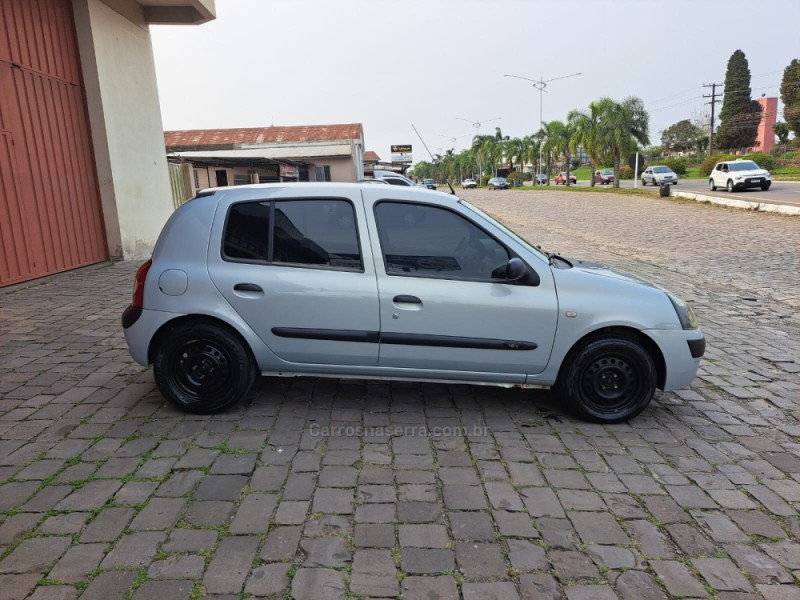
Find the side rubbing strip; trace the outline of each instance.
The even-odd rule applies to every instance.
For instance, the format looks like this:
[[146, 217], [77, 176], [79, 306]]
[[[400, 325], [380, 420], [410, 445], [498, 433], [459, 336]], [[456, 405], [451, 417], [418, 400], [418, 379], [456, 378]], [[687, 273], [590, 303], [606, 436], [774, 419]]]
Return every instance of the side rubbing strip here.
[[538, 347], [536, 343], [524, 341], [421, 334], [383, 333], [368, 331], [276, 327], [271, 330], [274, 335], [288, 338], [321, 340], [400, 345], [501, 350], [534, 350]]
[[276, 327], [271, 330], [273, 334], [280, 337], [306, 339], [370, 343], [379, 343], [379, 332], [352, 330], [317, 329], [303, 328], [294, 328]]
[[420, 334], [382, 333], [379, 341], [384, 344], [426, 346], [483, 349], [510, 350], [534, 350], [538, 345], [532, 342], [496, 339]]

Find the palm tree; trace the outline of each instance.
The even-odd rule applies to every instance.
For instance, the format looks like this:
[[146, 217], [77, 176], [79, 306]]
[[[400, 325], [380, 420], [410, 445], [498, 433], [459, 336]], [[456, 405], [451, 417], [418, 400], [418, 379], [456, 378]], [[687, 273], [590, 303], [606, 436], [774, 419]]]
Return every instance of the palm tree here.
[[573, 151], [577, 152], [577, 147], [581, 146], [590, 157], [592, 165], [590, 180], [590, 186], [595, 187], [594, 172], [600, 166], [605, 147], [603, 140], [603, 116], [615, 102], [610, 98], [605, 97], [591, 103], [586, 111], [573, 110], [569, 113], [567, 118], [574, 131], [572, 141]]
[[602, 140], [613, 158], [615, 175], [614, 187], [619, 187], [622, 157], [635, 150], [638, 144], [645, 145], [649, 144], [648, 128], [649, 124], [649, 116], [644, 107], [642, 100], [636, 97], [628, 97], [620, 103], [615, 102], [605, 108], [602, 114]]
[[[544, 125], [547, 136], [543, 149], [549, 154], [553, 155], [557, 158], [565, 158], [565, 172], [570, 173], [570, 158], [571, 140], [573, 133], [572, 127], [560, 121], [552, 121]], [[566, 184], [569, 185], [569, 177], [567, 177]]]

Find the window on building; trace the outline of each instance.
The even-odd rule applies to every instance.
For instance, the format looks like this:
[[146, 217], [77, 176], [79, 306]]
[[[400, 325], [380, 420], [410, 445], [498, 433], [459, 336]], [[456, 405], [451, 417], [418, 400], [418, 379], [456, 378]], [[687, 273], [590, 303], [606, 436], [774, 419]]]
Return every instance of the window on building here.
[[316, 181], [331, 181], [330, 166], [328, 165], [315, 166], [315, 177]]
[[243, 185], [247, 185], [251, 183], [250, 175], [246, 174], [234, 174], [234, 186]]

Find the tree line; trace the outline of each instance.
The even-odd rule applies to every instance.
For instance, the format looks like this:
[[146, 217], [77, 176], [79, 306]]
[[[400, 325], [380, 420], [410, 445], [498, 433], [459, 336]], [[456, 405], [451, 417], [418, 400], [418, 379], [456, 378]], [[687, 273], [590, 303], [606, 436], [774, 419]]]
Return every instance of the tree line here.
[[[585, 110], [572, 110], [565, 121], [544, 122], [536, 133], [521, 137], [503, 136], [501, 129], [497, 127], [494, 135], [474, 135], [470, 147], [457, 153], [452, 149], [435, 156], [432, 162], [418, 162], [412, 171], [415, 177], [442, 180], [460, 180], [485, 174], [493, 175], [498, 167], [503, 166], [513, 172], [517, 166], [529, 164], [539, 165], [537, 172], [551, 173], [555, 165], [568, 172], [579, 149], [589, 157], [593, 171], [603, 165], [613, 165], [615, 173], [615, 186], [619, 186], [621, 163], [631, 153], [649, 144], [649, 116], [641, 99], [632, 96], [620, 101], [605, 97], [591, 103]], [[648, 155], [695, 151], [699, 155], [713, 143], [714, 149], [739, 150], [755, 147], [757, 139], [757, 130], [762, 117], [762, 107], [757, 100], [752, 99], [751, 76], [747, 60], [742, 50], [735, 50], [727, 64], [719, 126], [711, 140], [708, 129], [687, 119], [678, 122], [661, 132], [661, 149], [649, 148]], [[784, 105], [783, 115], [786, 121], [776, 123], [774, 130], [780, 145], [787, 146], [793, 131], [795, 143], [800, 139], [800, 60], [795, 59], [785, 68], [779, 92]]]

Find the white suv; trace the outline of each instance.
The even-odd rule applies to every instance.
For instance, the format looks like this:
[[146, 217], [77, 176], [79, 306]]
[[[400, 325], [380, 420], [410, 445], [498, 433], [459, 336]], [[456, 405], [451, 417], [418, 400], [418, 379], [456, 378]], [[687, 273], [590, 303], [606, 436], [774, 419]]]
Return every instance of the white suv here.
[[760, 168], [754, 161], [738, 159], [734, 161], [725, 161], [718, 163], [710, 173], [708, 184], [711, 191], [715, 191], [719, 187], [725, 187], [729, 193], [743, 189], [760, 187], [764, 191], [769, 190], [771, 183], [771, 176], [769, 171]]

